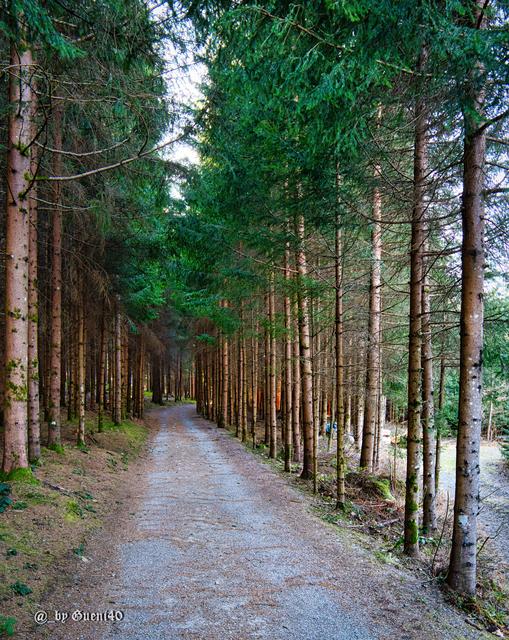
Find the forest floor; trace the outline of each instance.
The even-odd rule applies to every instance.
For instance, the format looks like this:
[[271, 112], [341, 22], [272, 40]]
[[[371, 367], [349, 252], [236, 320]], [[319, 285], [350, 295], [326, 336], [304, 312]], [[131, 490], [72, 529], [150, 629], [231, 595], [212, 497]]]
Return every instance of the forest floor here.
[[77, 565], [87, 565], [86, 544], [95, 531], [101, 527], [106, 519], [117, 513], [121, 507], [119, 496], [125, 483], [131, 462], [142, 450], [147, 438], [148, 430], [144, 423], [137, 421], [125, 421], [118, 428], [105, 418], [103, 433], [94, 433], [96, 418], [95, 414], [87, 414], [87, 447], [75, 447], [77, 426], [75, 422], [65, 422], [62, 426], [62, 448], [59, 452], [43, 448], [40, 465], [33, 467], [34, 479], [0, 484], [3, 510], [0, 514], [0, 638], [9, 635], [14, 631], [14, 637], [27, 637], [27, 631], [33, 624], [35, 613], [44, 608], [45, 594], [52, 591], [64, 575], [75, 572]]
[[[41, 608], [50, 612], [47, 625], [33, 625], [18, 637], [88, 640], [198, 639], [207, 640], [290, 639], [381, 640], [463, 640], [493, 637], [472, 625], [467, 615], [450, 606], [433, 583], [401, 564], [389, 563], [375, 553], [355, 531], [328, 525], [323, 518], [323, 502], [287, 482], [271, 464], [264, 464], [228, 432], [196, 416], [193, 404], [155, 410], [151, 416], [160, 426], [152, 433], [147, 452], [124, 475], [123, 505], [86, 547], [87, 562], [76, 561], [74, 570], [62, 576], [57, 585], [40, 599]], [[54, 622], [54, 612], [99, 612], [107, 610], [122, 611], [123, 620]]]

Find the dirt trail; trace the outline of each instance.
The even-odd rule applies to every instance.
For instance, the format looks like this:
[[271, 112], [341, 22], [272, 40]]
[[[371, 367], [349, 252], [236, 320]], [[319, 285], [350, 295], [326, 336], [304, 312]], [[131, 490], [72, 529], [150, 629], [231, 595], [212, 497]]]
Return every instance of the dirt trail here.
[[125, 613], [122, 622], [87, 623], [83, 622], [49, 623], [27, 636], [90, 640], [165, 640], [190, 639], [215, 640], [236, 639], [359, 640], [468, 639], [489, 637], [465, 623], [464, 618], [444, 603], [440, 593], [403, 570], [371, 561], [369, 552], [360, 547], [350, 535], [332, 530], [310, 513], [307, 500], [242, 447], [240, 443], [210, 423], [196, 417], [192, 405], [159, 410], [157, 414], [161, 426], [152, 441], [148, 455], [134, 471], [126, 515], [103, 531], [86, 551], [90, 562], [82, 564], [60, 594], [49, 595], [45, 609], [96, 611], [118, 608]]

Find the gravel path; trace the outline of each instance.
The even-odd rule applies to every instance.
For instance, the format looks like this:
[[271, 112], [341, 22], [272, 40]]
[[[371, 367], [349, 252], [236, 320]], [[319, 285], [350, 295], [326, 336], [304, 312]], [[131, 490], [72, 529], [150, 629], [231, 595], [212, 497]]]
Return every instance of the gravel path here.
[[82, 564], [60, 592], [50, 596], [47, 608], [89, 611], [120, 609], [126, 614], [122, 622], [48, 624], [29, 636], [89, 640], [166, 640], [189, 639], [212, 640], [284, 639], [301, 640], [381, 640], [446, 639], [463, 640], [488, 637], [464, 622], [464, 618], [446, 605], [438, 592], [402, 569], [380, 564], [347, 533], [339, 533], [309, 513], [309, 502], [223, 430], [218, 430], [213, 424], [195, 416], [193, 405], [163, 409], [152, 415], [161, 422], [146, 457], [133, 470], [132, 486], [126, 487], [125, 502], [130, 510], [106, 527], [87, 550], [88, 562]]
[[[491, 548], [495, 548], [505, 567], [504, 569], [509, 576], [509, 477], [507, 471], [507, 463], [503, 460], [499, 444], [482, 441], [480, 449], [480, 486], [481, 506], [479, 516], [479, 522], [481, 530], [481, 537], [491, 536], [485, 549], [488, 554]], [[443, 443], [441, 460], [442, 468], [440, 483], [443, 492], [449, 492], [450, 498], [454, 501], [455, 482], [456, 444], [454, 440], [448, 440]]]

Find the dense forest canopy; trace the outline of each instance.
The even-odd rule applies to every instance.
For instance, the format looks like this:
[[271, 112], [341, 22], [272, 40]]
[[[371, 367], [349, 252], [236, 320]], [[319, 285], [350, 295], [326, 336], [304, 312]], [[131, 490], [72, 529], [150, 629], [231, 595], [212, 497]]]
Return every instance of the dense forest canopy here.
[[[44, 444], [59, 450], [63, 407], [78, 418], [77, 443], [86, 444], [85, 410], [97, 408], [99, 431], [107, 409], [118, 423], [127, 415], [142, 416], [147, 386], [158, 403], [167, 394], [196, 397], [198, 412], [224, 427], [233, 425], [242, 440], [267, 444], [269, 454], [317, 485], [319, 441], [336, 439], [336, 504], [345, 509], [345, 484], [352, 465], [371, 475], [381, 470], [380, 447], [385, 423], [403, 425], [406, 452], [404, 552], [417, 558], [423, 536], [436, 532], [441, 439], [457, 437], [457, 462], [453, 536], [448, 581], [453, 590], [475, 595], [480, 440], [497, 440], [509, 452], [509, 158], [508, 154], [509, 14], [507, 3], [497, 0], [398, 1], [236, 2], [194, 2], [3, 0], [0, 24], [0, 98], [2, 162], [4, 309], [2, 320], [3, 471], [6, 477], [31, 473], [30, 464], [41, 458], [41, 426]], [[182, 103], [178, 79], [196, 63], [206, 68], [199, 101]], [[175, 161], [170, 151], [184, 142], [200, 157], [196, 164]], [[356, 448], [355, 461], [344, 452], [350, 439]]]

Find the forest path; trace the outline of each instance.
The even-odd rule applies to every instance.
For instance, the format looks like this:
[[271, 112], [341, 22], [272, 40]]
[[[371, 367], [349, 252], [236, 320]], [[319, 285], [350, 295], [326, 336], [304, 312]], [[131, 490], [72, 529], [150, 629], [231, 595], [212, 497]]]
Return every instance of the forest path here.
[[[507, 464], [504, 459], [499, 445], [495, 442], [482, 441], [480, 449], [480, 485], [481, 507], [479, 518], [481, 538], [490, 536], [490, 540], [484, 552], [489, 553], [490, 547], [494, 546], [505, 565], [505, 571], [509, 573], [509, 546], [507, 542], [509, 538], [509, 478], [507, 470]], [[442, 491], [449, 492], [451, 505], [454, 501], [456, 464], [456, 440], [449, 439], [443, 442], [441, 458], [441, 469], [440, 483]]]
[[31, 637], [49, 634], [51, 638], [110, 640], [236, 639], [359, 640], [465, 639], [487, 637], [464, 622], [464, 618], [445, 604], [439, 592], [404, 570], [375, 562], [350, 533], [333, 530], [310, 513], [308, 501], [222, 429], [196, 416], [194, 405], [182, 405], [152, 412], [160, 425], [151, 442], [148, 454], [135, 468], [127, 502], [130, 512], [105, 528], [87, 549], [88, 563], [81, 563], [72, 585], [67, 585], [59, 606], [56, 594], [46, 606], [72, 611], [122, 610], [125, 618], [120, 622], [47, 624]]

